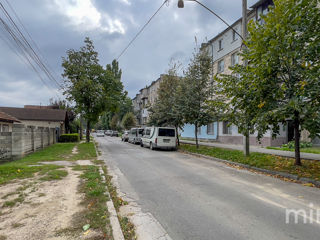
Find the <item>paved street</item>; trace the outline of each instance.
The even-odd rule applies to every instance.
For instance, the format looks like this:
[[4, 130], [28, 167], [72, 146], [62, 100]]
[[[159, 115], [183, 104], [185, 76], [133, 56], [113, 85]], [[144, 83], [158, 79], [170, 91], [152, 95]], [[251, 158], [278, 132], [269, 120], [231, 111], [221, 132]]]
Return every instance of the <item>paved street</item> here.
[[[120, 138], [110, 137], [97, 137], [103, 157], [110, 168], [119, 168], [123, 174], [119, 174], [120, 190], [136, 201], [144, 212], [149, 212], [157, 219], [173, 240], [210, 240], [214, 239], [221, 240], [229, 240], [233, 239], [242, 240], [255, 239], [264, 240], [277, 239], [282, 240], [293, 239], [318, 240], [320, 235], [320, 224], [316, 223], [316, 215], [309, 216], [311, 202], [313, 211], [320, 210], [320, 189], [302, 186], [298, 184], [282, 181], [271, 177], [229, 167], [221, 163], [184, 154], [178, 152], [154, 151], [139, 146], [121, 142]], [[308, 213], [307, 224], [302, 223], [302, 214], [299, 219], [299, 224], [294, 224], [293, 217], [290, 224], [286, 224], [286, 208], [301, 209]], [[312, 219], [314, 223], [309, 223]]]

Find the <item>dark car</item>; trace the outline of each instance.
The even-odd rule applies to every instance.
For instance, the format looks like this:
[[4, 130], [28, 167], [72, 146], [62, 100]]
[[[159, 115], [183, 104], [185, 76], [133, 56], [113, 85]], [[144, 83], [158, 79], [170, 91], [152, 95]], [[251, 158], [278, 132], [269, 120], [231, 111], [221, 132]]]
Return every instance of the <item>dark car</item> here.
[[118, 131], [112, 131], [112, 132], [111, 136], [115, 136], [118, 137], [119, 135]]

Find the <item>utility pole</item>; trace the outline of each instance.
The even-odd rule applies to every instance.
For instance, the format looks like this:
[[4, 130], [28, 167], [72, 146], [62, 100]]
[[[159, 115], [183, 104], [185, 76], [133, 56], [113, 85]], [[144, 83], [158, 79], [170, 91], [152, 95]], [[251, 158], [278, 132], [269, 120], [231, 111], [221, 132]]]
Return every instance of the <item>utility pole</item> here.
[[[248, 47], [244, 44], [244, 42], [247, 38], [247, 0], [242, 0], [242, 43], [243, 41], [242, 47], [244, 48]], [[246, 134], [243, 137], [243, 138], [244, 155], [248, 157], [250, 153], [249, 146], [249, 138], [250, 140], [249, 124], [247, 124]], [[244, 60], [243, 65], [246, 66], [247, 66], [248, 63], [247, 60]]]

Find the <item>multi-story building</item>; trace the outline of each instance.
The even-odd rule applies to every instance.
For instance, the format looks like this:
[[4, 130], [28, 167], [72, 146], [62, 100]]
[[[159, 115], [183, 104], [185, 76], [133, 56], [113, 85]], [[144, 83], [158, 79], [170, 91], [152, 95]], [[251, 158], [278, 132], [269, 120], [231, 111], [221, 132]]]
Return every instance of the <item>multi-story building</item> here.
[[[241, 60], [239, 57], [239, 53], [241, 50], [242, 44], [242, 40], [237, 33], [241, 34], [242, 30], [242, 18], [240, 18], [230, 26], [202, 46], [202, 48], [206, 48], [212, 57], [213, 63], [213, 74], [230, 74], [233, 72], [228, 68], [237, 64], [241, 64]], [[198, 132], [200, 139], [215, 141], [223, 143], [238, 144], [243, 144], [243, 135], [238, 132], [237, 126], [233, 125], [229, 126], [228, 121], [214, 121], [208, 125], [199, 127]], [[279, 135], [274, 140], [272, 137], [272, 131], [266, 132], [261, 140], [261, 144], [263, 146], [277, 146], [289, 142], [293, 137], [291, 128], [287, 125], [281, 126]], [[270, 0], [261, 0], [252, 6], [250, 11], [248, 11], [248, 21], [254, 20], [255, 21], [261, 21], [261, 14], [266, 14], [268, 11], [268, 6], [274, 3]], [[194, 134], [195, 130], [193, 125], [187, 124], [181, 133], [181, 136], [187, 138], [194, 138]], [[250, 135], [250, 144], [252, 145], [261, 145], [260, 144], [257, 140], [257, 134]]]
[[134, 109], [137, 119], [137, 124], [140, 126], [146, 126], [147, 123], [149, 119], [149, 115], [148, 108], [153, 105], [156, 101], [158, 97], [158, 89], [162, 80], [164, 75], [160, 75], [160, 76], [157, 80], [153, 81], [150, 85], [145, 87], [145, 88], [140, 89], [139, 93], [133, 98], [133, 103]]

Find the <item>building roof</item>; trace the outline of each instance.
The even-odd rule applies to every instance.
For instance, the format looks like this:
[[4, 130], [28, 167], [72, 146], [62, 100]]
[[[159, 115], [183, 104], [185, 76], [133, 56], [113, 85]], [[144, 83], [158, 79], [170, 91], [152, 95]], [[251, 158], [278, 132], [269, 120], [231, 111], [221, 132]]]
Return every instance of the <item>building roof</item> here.
[[3, 122], [9, 122], [11, 123], [16, 122], [20, 122], [19, 120], [14, 117], [9, 115], [10, 114], [3, 113], [5, 112], [0, 111], [0, 121]]
[[24, 108], [4, 107], [0, 107], [0, 111], [10, 115], [20, 120], [24, 120], [45, 121], [65, 121], [67, 117], [67, 112], [66, 110], [56, 109], [44, 109], [40, 108], [36, 109], [30, 108]]

